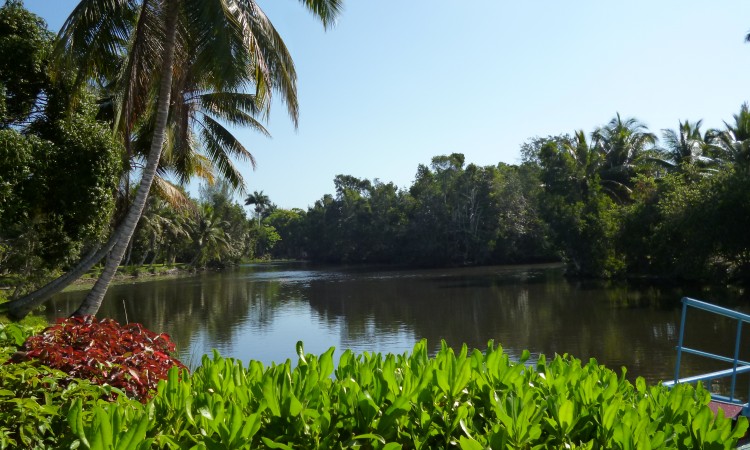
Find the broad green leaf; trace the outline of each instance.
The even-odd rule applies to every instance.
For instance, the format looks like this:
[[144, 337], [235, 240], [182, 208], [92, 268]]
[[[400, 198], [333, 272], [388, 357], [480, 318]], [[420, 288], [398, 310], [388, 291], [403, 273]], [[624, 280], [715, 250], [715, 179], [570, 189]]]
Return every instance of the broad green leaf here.
[[333, 360], [333, 354], [336, 348], [332, 347], [320, 356], [319, 365], [320, 365], [319, 372], [319, 379], [327, 378], [332, 374], [334, 369]]
[[473, 439], [468, 438], [462, 435], [459, 440], [460, 448], [463, 450], [484, 450], [484, 447], [477, 441]]
[[285, 444], [275, 442], [265, 437], [261, 437], [262, 440], [265, 445], [269, 448], [287, 450], [294, 450], [289, 446]]
[[562, 402], [558, 411], [559, 421], [563, 432], [567, 434], [569, 432], [574, 419], [574, 404], [571, 400], [567, 399]]
[[271, 376], [265, 377], [263, 388], [263, 396], [268, 406], [274, 416], [279, 417], [281, 416], [280, 406], [276, 394], [276, 387], [273, 380]]
[[297, 341], [296, 346], [296, 351], [299, 358], [299, 364], [304, 365], [308, 364], [307, 363], [307, 359], [306, 361], [304, 350], [304, 346], [302, 341]]

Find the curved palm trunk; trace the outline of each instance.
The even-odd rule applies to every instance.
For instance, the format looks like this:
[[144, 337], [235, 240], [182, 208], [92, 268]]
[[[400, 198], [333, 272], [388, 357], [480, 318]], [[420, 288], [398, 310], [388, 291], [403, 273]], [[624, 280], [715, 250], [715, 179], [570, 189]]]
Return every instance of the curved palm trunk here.
[[12, 320], [21, 320], [34, 309], [78, 279], [109, 253], [114, 246], [116, 242], [114, 234], [105, 245], [94, 249], [85, 257], [72, 269], [56, 279], [50, 282], [41, 288], [22, 297], [2, 305], [1, 308]]
[[102, 274], [77, 310], [72, 314], [76, 316], [94, 314], [98, 311], [107, 289], [119, 266], [144, 208], [156, 171], [163, 147], [169, 109], [176, 39], [177, 20], [180, 0], [167, 0], [167, 10], [165, 20], [165, 46], [158, 100], [156, 124], [149, 154], [135, 198], [124, 221], [114, 232], [117, 240], [107, 260]]

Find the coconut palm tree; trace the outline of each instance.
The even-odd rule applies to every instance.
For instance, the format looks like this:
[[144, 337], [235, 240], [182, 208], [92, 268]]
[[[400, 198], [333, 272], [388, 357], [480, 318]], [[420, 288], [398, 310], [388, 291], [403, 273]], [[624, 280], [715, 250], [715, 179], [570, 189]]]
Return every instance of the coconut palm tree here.
[[718, 145], [717, 158], [725, 165], [730, 164], [737, 170], [746, 171], [750, 171], [750, 107], [747, 103], [743, 103], [738, 114], [733, 115], [734, 123], [729, 123], [725, 122], [725, 130], [718, 133]]
[[[205, 74], [203, 86], [209, 87], [211, 92], [231, 92], [244, 86], [254, 86], [254, 105], [264, 105], [267, 114], [271, 93], [277, 93], [286, 104], [293, 121], [297, 122], [296, 76], [291, 58], [276, 30], [254, 0], [82, 0], [61, 29], [59, 52], [62, 64], [78, 68], [78, 81], [118, 79], [121, 87], [117, 90], [115, 127], [124, 139], [128, 151], [132, 151], [132, 139], [141, 113], [152, 107], [155, 112], [149, 149], [135, 198], [124, 219], [101, 249], [91, 252], [82, 265], [93, 264], [108, 250], [109, 255], [101, 276], [74, 315], [92, 314], [96, 312], [123, 256], [143, 209], [158, 168], [167, 135], [174, 79], [181, 80], [182, 72], [176, 62], [190, 59], [181, 57], [197, 51], [195, 73]], [[327, 26], [333, 23], [341, 7], [341, 0], [303, 0], [303, 4]], [[13, 317], [21, 317], [44, 299], [37, 295], [33, 300], [23, 299], [6, 307]], [[219, 128], [211, 124], [205, 126], [216, 141], [227, 138]], [[128, 55], [124, 63], [113, 64], [123, 52]], [[157, 101], [152, 103], [155, 92]], [[176, 99], [175, 104], [185, 103]], [[202, 104], [211, 104], [210, 99]]]
[[702, 134], [700, 129], [702, 124], [702, 119], [692, 123], [687, 120], [685, 122], [679, 121], [678, 130], [666, 129], [662, 130], [662, 139], [664, 145], [656, 148], [659, 155], [651, 160], [670, 171], [679, 171], [689, 166], [699, 166], [705, 170], [709, 170], [717, 161], [709, 155], [715, 152], [716, 147], [714, 142], [716, 135], [713, 130], [709, 130]]
[[657, 136], [649, 132], [646, 126], [633, 117], [623, 120], [618, 112], [615, 117], [606, 125], [595, 130], [592, 134], [593, 145], [602, 153], [603, 157], [600, 173], [602, 184], [611, 186], [609, 190], [614, 196], [616, 200], [622, 201], [627, 199], [630, 193], [631, 181], [640, 167], [645, 163], [657, 141]]
[[200, 266], [204, 266], [209, 260], [214, 259], [221, 261], [223, 254], [227, 252], [230, 246], [230, 238], [225, 230], [230, 226], [227, 222], [222, 220], [215, 212], [211, 206], [207, 204], [203, 204], [199, 207], [192, 227], [191, 234], [192, 240], [195, 246], [195, 254], [190, 264], [195, 267]]
[[594, 188], [594, 184], [598, 181], [598, 173], [604, 160], [603, 156], [599, 148], [590, 146], [583, 130], [579, 130], [574, 134], [573, 138], [564, 140], [561, 147], [566, 151], [575, 162], [576, 170], [576, 177], [580, 188], [582, 192], [586, 193]]
[[[287, 104], [288, 110], [296, 125], [298, 114], [296, 95], [296, 78], [291, 57], [275, 29], [253, 0], [216, 0], [212, 8], [206, 8], [206, 0], [165, 0], [164, 24], [165, 36], [156, 117], [150, 149], [136, 197], [122, 225], [115, 230], [115, 234], [120, 236], [110, 253], [101, 276], [74, 315], [95, 314], [120, 263], [144, 206], [158, 166], [164, 144], [173, 85], [172, 80], [174, 72], [180, 73], [174, 62], [177, 51], [177, 25], [183, 25], [185, 30], [202, 30], [200, 49], [195, 57], [201, 62], [199, 74], [206, 70], [211, 75], [205, 80], [217, 92], [240, 87], [248, 83], [254, 83], [256, 96], [266, 100], [275, 89]], [[323, 20], [324, 24], [333, 19], [340, 6], [339, 0], [307, 0], [302, 2]], [[210, 138], [226, 138], [223, 128], [214, 121], [213, 126], [210, 121], [204, 129]], [[184, 14], [185, 22], [177, 23], [180, 11]], [[177, 99], [175, 105], [182, 105]]]

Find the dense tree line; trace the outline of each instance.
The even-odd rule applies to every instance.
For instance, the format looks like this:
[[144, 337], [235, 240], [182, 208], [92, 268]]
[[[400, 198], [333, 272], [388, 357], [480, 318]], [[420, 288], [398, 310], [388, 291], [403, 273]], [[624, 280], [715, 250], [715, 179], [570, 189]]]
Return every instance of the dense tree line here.
[[[393, 183], [372, 182], [345, 175], [338, 175], [334, 181], [336, 194], [325, 196], [300, 217], [298, 228], [304, 236], [302, 247], [310, 259], [317, 261], [350, 263], [355, 262], [436, 265], [487, 264], [548, 260], [555, 256], [546, 239], [545, 226], [536, 210], [536, 198], [541, 192], [536, 179], [526, 166], [499, 165], [482, 167], [471, 164], [465, 165], [464, 155], [457, 153], [433, 158], [430, 166], [419, 165], [416, 178], [409, 190], [399, 190]], [[290, 234], [281, 224], [275, 224], [283, 240]]]
[[571, 275], [594, 277], [642, 276], [704, 281], [750, 281], [750, 124], [750, 110], [745, 103], [723, 129], [701, 130], [702, 122], [679, 121], [676, 130], [662, 130], [660, 139], [636, 119], [616, 116], [606, 124], [588, 133], [581, 130], [568, 134], [531, 139], [521, 147], [522, 164], [479, 167], [465, 162], [462, 153], [433, 157], [430, 166], [419, 165], [413, 184], [407, 189], [341, 174], [334, 179], [335, 193], [324, 196], [305, 212], [277, 210], [266, 220], [276, 228], [283, 242], [272, 251], [274, 257], [306, 257], [314, 261], [344, 263], [362, 262], [431, 265], [494, 264], [564, 260]]
[[343, 175], [334, 177], [334, 194], [327, 194], [306, 210], [277, 208], [261, 190], [248, 196], [245, 203], [254, 210], [251, 218], [232, 198], [232, 191], [225, 183], [203, 188], [199, 200], [192, 200], [189, 207], [177, 208], [157, 196], [152, 198], [138, 227], [129, 257], [130, 264], [187, 262], [197, 266], [232, 264], [248, 257], [302, 259], [330, 263], [365, 263], [434, 266], [521, 263], [563, 260], [572, 275], [601, 277], [646, 276], [707, 281], [745, 281], [750, 279], [750, 240], [746, 231], [750, 226], [750, 111], [745, 104], [723, 130], [701, 130], [701, 122], [679, 122], [676, 130], [662, 130], [661, 139], [636, 120], [615, 116], [611, 121], [589, 133], [582, 131], [528, 140], [521, 148], [523, 163], [481, 167], [467, 162], [461, 153], [433, 157], [429, 165], [419, 165], [412, 186], [400, 190], [395, 184]]

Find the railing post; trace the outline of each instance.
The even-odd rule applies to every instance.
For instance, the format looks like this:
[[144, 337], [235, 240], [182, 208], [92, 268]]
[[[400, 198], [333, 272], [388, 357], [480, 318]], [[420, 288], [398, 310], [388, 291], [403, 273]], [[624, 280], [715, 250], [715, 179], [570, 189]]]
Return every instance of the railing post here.
[[742, 328], [743, 319], [738, 319], [735, 348], [733, 366], [733, 370], [731, 380], [730, 397], [730, 401], [734, 400], [736, 381], [736, 372], [738, 363], [740, 347], [740, 343]]
[[681, 316], [680, 331], [678, 340], [677, 353], [677, 358], [675, 368], [675, 374], [674, 381], [676, 384], [679, 380], [679, 378], [681, 359], [682, 349], [684, 337], [684, 330], [686, 325], [685, 321], [686, 321], [687, 302], [685, 302], [685, 298], [682, 299], [683, 305]]

